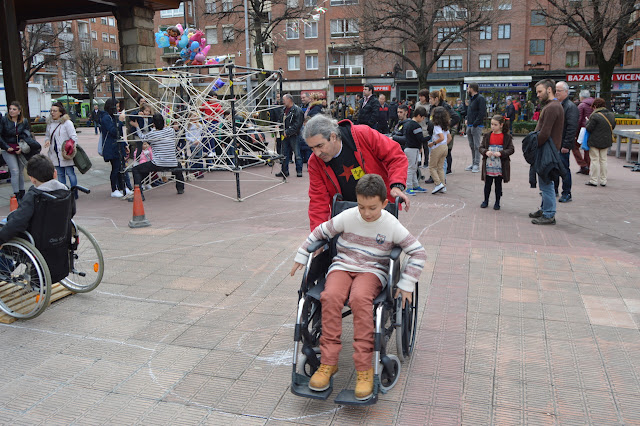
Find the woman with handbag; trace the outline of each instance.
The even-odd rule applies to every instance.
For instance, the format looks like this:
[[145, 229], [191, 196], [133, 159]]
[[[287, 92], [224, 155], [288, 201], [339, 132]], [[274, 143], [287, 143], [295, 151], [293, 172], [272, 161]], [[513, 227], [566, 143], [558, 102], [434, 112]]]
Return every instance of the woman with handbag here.
[[2, 156], [8, 166], [11, 176], [11, 183], [13, 191], [19, 201], [25, 193], [24, 178], [23, 172], [25, 161], [19, 157], [23, 156], [23, 151], [29, 151], [31, 146], [38, 145], [33, 138], [31, 134], [28, 120], [24, 119], [22, 115], [22, 108], [19, 102], [15, 101], [9, 105], [8, 114], [0, 119], [0, 147], [2, 150]]
[[615, 115], [605, 107], [605, 100], [601, 98], [596, 98], [593, 102], [593, 111], [586, 125], [586, 131], [590, 133], [587, 141], [589, 148], [589, 155], [591, 162], [589, 173], [590, 180], [585, 184], [589, 186], [606, 186], [607, 180], [607, 151], [612, 146], [613, 132], [615, 125]]
[[[66, 177], [69, 176], [69, 187], [74, 187], [77, 183], [77, 178], [75, 173], [73, 157], [76, 155], [76, 146], [78, 139], [73, 123], [70, 118], [61, 102], [55, 102], [50, 109], [50, 116], [47, 122], [44, 147], [48, 149], [48, 155], [54, 165], [57, 172], [57, 178], [59, 182], [66, 184]], [[75, 197], [77, 199], [78, 195], [76, 190]]]

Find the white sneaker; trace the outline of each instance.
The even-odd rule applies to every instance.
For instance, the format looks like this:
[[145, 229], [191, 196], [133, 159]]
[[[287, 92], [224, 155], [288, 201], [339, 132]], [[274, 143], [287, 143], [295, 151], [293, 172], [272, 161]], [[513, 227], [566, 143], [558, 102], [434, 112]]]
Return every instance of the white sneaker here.
[[149, 184], [145, 185], [144, 184], [144, 189], [147, 190], [151, 190], [152, 188], [153, 187]]
[[444, 193], [448, 192], [447, 191], [446, 187], [445, 187], [443, 188], [442, 188], [441, 192]]
[[467, 166], [464, 170], [467, 171], [472, 171], [472, 170], [474, 166], [472, 165]]
[[438, 185], [433, 189], [432, 194], [435, 194], [439, 192], [445, 188], [445, 187], [442, 183]]
[[124, 196], [124, 195], [121, 191], [117, 190], [116, 190], [111, 193], [111, 197], [116, 198], [120, 198]]
[[127, 196], [135, 194], [133, 193], [135, 192], [128, 188], [125, 189], [125, 195]]
[[472, 168], [472, 173], [478, 173], [479, 171], [479, 167], [476, 165], [475, 164]]

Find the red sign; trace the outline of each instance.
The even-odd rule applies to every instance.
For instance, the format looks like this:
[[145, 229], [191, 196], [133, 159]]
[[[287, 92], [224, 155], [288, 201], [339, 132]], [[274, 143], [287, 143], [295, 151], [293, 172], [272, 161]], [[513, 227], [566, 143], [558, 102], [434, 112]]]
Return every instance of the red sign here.
[[319, 99], [326, 99], [327, 95], [326, 91], [324, 90], [303, 90], [302, 89], [301, 94], [305, 94], [310, 97], [312, 94], [316, 94], [317, 95]]
[[[365, 86], [362, 85], [347, 85], [347, 93], [355, 93], [362, 92]], [[391, 85], [374, 85], [374, 92], [387, 92], [391, 91]], [[334, 88], [334, 93], [344, 93], [344, 86], [340, 85], [341, 86], [335, 85]]]
[[[567, 82], [596, 82], [600, 81], [600, 74], [567, 74]], [[612, 81], [640, 81], [640, 73], [617, 73], [612, 75]]]

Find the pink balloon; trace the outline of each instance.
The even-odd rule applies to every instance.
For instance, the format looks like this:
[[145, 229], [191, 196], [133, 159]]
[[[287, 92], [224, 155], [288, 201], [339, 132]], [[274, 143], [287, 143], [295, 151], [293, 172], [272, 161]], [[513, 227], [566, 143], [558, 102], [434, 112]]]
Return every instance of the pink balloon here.
[[205, 46], [205, 47], [201, 49], [201, 52], [205, 57], [209, 51], [211, 47], [212, 46], [209, 45]]

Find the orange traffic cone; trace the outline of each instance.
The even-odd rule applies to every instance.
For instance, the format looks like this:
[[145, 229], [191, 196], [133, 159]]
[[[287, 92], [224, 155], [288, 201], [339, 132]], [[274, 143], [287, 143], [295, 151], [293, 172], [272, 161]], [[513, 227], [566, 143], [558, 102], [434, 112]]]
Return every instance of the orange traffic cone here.
[[151, 226], [151, 223], [146, 219], [143, 204], [142, 197], [139, 185], [135, 185], [134, 189], [133, 208], [133, 215], [132, 220], [129, 221], [129, 228], [138, 228]]
[[15, 211], [18, 207], [18, 203], [17, 199], [15, 195], [12, 195], [10, 201], [10, 212], [11, 212]]

